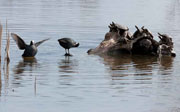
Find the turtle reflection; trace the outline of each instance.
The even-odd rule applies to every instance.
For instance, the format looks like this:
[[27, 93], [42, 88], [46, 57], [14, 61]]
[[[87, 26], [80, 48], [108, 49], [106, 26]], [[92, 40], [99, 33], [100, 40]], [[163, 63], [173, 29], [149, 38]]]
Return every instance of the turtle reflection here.
[[126, 64], [130, 64], [132, 60], [131, 56], [127, 54], [127, 56], [125, 53], [124, 55], [110, 56], [106, 55], [102, 56], [104, 59], [105, 64], [110, 66], [110, 69], [113, 70], [127, 70], [128, 69], [126, 65], [125, 67]]
[[161, 56], [163, 57], [159, 57], [159, 63], [161, 66], [159, 68], [158, 74], [165, 75], [167, 75], [172, 74], [173, 70], [172, 67], [173, 69], [173, 62], [174, 58], [171, 58], [167, 56]]
[[167, 70], [172, 68], [173, 66], [173, 60], [175, 59], [167, 56], [163, 56], [159, 58], [160, 65], [162, 66], [164, 70]]
[[153, 69], [153, 65], [154, 66], [158, 64], [158, 58], [153, 56], [144, 56], [138, 55], [133, 57], [132, 56], [132, 61], [135, 68], [141, 70], [151, 71]]
[[139, 55], [125, 55], [113, 56], [109, 56], [105, 55], [107, 56], [102, 56], [102, 57], [104, 60], [105, 65], [109, 66], [109, 72], [111, 73], [112, 77], [122, 77], [130, 75], [141, 75], [139, 74], [146, 75], [152, 75], [154, 72], [154, 70], [161, 69], [171, 71], [173, 64], [173, 57], [164, 56], [160, 58], [154, 57], [155, 56]]

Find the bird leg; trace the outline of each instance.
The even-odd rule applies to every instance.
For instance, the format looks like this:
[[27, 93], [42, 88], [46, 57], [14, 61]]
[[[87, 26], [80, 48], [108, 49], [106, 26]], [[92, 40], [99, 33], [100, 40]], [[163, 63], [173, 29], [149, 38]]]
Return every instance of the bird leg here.
[[66, 48], [65, 51], [65, 56], [68, 55], [67, 50]]
[[71, 56], [72, 56], [69, 51], [69, 48], [68, 50], [68, 55]]
[[65, 56], [73, 56], [69, 53], [69, 49], [66, 50], [65, 48], [66, 53]]

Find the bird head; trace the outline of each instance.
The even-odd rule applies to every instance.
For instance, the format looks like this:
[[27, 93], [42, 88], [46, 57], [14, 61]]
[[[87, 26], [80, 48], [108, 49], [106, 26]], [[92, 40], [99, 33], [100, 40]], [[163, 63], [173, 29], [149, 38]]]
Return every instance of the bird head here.
[[34, 41], [33, 39], [30, 43], [30, 45], [34, 45]]
[[76, 43], [75, 47], [78, 47], [79, 45], [79, 43]]

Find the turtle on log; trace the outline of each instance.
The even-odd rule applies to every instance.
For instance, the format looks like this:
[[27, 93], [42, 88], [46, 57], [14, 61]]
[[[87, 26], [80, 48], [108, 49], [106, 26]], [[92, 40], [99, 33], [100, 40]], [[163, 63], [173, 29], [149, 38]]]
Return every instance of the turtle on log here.
[[133, 35], [129, 32], [129, 28], [126, 26], [124, 26], [113, 22], [108, 26], [110, 30], [105, 34], [105, 38], [104, 39], [97, 47], [93, 49], [89, 49], [87, 52], [88, 54], [107, 55], [127, 53], [132, 54], [155, 55], [154, 56], [162, 55], [166, 55], [175, 56], [175, 53], [173, 49], [173, 45], [172, 38], [169, 36], [165, 34], [162, 34], [158, 33], [159, 35], [160, 40], [159, 42], [155, 40], [153, 35], [152, 34], [148, 29], [143, 26], [140, 28], [137, 26], [135, 26], [136, 30], [133, 34]]

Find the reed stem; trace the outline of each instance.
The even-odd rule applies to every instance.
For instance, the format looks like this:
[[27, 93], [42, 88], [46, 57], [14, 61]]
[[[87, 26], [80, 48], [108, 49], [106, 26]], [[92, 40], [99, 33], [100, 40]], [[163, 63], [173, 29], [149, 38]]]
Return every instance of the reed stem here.
[[0, 24], [0, 97], [1, 95], [2, 84], [1, 73], [1, 48], [2, 38], [2, 34], [3, 28], [1, 22]]
[[10, 44], [10, 35], [8, 30], [7, 39], [6, 51], [6, 55], [7, 63], [11, 62], [10, 61], [9, 50], [10, 46], [9, 48]]
[[10, 62], [9, 51], [10, 41], [10, 37], [8, 29], [7, 19], [6, 21], [6, 41], [7, 41], [5, 50], [6, 52], [5, 60], [6, 60], [8, 64]]
[[0, 24], [0, 63], [1, 61], [1, 50], [2, 38], [2, 34], [3, 28], [1, 22]]

